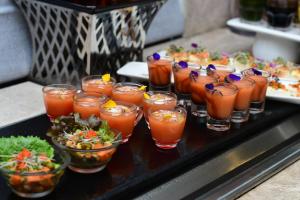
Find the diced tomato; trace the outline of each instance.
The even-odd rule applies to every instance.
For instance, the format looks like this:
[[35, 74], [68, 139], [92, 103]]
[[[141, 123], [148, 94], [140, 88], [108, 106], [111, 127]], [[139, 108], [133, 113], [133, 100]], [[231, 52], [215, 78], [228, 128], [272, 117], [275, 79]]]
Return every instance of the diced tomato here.
[[21, 176], [17, 175], [11, 175], [10, 177], [10, 181], [9, 179], [11, 185], [20, 185], [22, 183], [22, 179]]
[[91, 130], [89, 130], [86, 134], [85, 138], [89, 139], [97, 136], [97, 133], [95, 131]]

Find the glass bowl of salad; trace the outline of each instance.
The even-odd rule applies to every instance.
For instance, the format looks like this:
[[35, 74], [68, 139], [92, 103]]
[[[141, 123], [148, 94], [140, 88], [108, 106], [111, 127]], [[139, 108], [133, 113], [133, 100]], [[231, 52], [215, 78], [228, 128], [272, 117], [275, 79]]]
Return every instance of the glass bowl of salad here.
[[37, 137], [29, 136], [30, 137], [17, 136], [19, 137], [0, 138], [0, 172], [5, 179], [8, 185], [12, 190], [15, 193], [19, 196], [27, 198], [37, 198], [45, 196], [52, 192], [54, 190], [70, 161], [70, 156], [61, 150], [55, 149], [47, 142]]
[[59, 119], [54, 126], [59, 127], [59, 133], [52, 137], [53, 143], [59, 148], [67, 152], [71, 156], [71, 161], [68, 167], [72, 170], [76, 172], [83, 173], [94, 173], [103, 170], [111, 159], [122, 139], [120, 132], [109, 127], [107, 122], [99, 120], [96, 118], [91, 118], [87, 120], [82, 120], [76, 117], [75, 116], [73, 123], [65, 119]]

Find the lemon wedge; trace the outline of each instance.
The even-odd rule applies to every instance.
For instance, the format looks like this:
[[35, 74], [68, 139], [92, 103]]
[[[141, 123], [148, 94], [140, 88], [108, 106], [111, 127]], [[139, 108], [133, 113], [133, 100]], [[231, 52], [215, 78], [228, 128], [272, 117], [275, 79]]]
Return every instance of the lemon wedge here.
[[168, 114], [164, 114], [163, 117], [164, 119], [168, 119], [172, 118], [172, 114], [166, 113]]
[[144, 93], [144, 98], [146, 99], [150, 99], [150, 96], [146, 93]]
[[116, 102], [112, 100], [108, 100], [103, 106], [105, 108], [113, 108], [117, 106]]
[[144, 85], [140, 87], [139, 86], [139, 90], [145, 90], [147, 87], [148, 86], [144, 86]]
[[110, 80], [110, 74], [105, 74], [103, 75], [102, 76], [102, 80], [105, 82], [109, 82]]

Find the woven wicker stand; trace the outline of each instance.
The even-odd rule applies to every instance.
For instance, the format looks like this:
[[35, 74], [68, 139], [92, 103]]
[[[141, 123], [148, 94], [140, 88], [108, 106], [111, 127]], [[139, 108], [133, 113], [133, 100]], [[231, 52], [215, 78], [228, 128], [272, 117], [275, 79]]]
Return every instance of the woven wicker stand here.
[[66, 83], [79, 84], [82, 76], [107, 72], [111, 73], [115, 75], [118, 68], [129, 61], [136, 60], [141, 60], [146, 36], [146, 32], [152, 20], [156, 13], [166, 0], [147, 1], [142, 3], [137, 3], [128, 7], [116, 8], [116, 7], [97, 10], [88, 8], [85, 10], [78, 6], [60, 5], [50, 2], [45, 2], [34, 0], [14, 0], [26, 18], [32, 36], [33, 56], [33, 60], [30, 79], [43, 84], [58, 83]]

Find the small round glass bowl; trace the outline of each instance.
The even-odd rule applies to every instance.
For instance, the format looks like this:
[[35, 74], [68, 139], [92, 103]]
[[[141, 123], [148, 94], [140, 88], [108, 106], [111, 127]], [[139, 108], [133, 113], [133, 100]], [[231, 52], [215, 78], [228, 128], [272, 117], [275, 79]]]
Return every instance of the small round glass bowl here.
[[118, 146], [121, 142], [122, 141], [122, 137], [119, 131], [112, 129], [115, 135], [115, 140], [111, 145], [102, 147], [103, 148], [91, 149], [80, 149], [68, 147], [67, 146], [60, 143], [56, 140], [56, 137], [52, 137], [52, 140], [55, 145], [69, 154], [71, 158], [71, 161], [68, 167], [73, 171], [86, 174], [95, 173], [100, 171], [104, 169], [109, 161], [110, 161], [112, 156], [115, 152]]
[[7, 182], [8, 186], [11, 188], [14, 193], [21, 197], [28, 198], [38, 198], [46, 196], [54, 190], [64, 172], [65, 168], [67, 167], [71, 160], [69, 155], [65, 152], [58, 149], [55, 149], [54, 159], [56, 163], [60, 164], [60, 167], [50, 171], [46, 172], [19, 172], [7, 170], [2, 168], [0, 172], [4, 177]]

